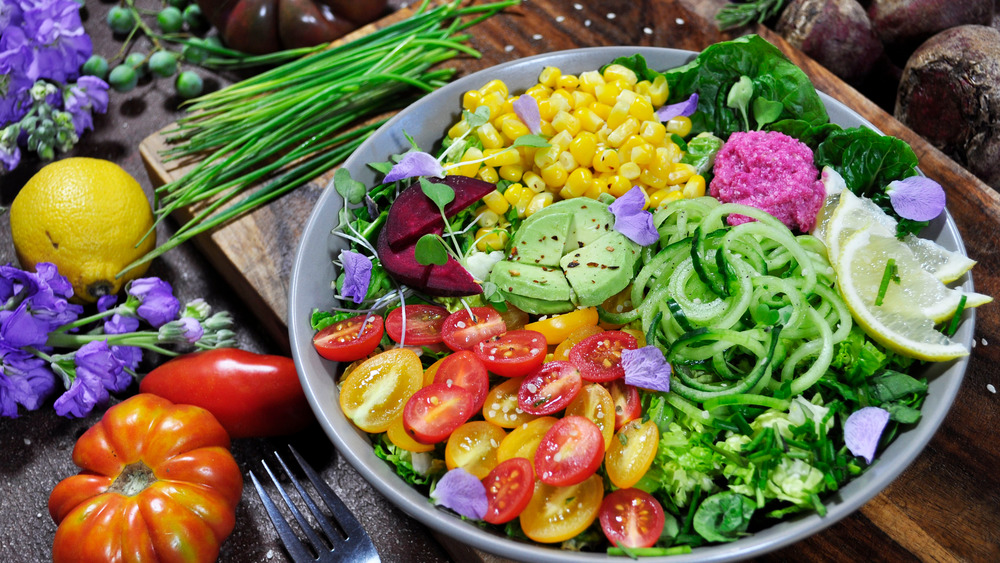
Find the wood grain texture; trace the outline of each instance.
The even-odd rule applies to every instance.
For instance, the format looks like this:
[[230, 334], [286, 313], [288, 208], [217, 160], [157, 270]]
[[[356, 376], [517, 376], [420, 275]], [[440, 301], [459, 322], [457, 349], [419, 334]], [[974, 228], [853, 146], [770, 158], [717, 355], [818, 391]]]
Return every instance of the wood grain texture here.
[[[996, 304], [977, 311], [977, 342], [966, 378], [953, 409], [927, 448], [892, 485], [855, 514], [810, 538], [760, 559], [764, 561], [808, 560], [813, 561], [1000, 561], [1000, 445], [992, 430], [1000, 426], [998, 395], [987, 386], [1000, 387], [1000, 331]], [[711, 20], [721, 1], [675, 0], [609, 0], [577, 3], [565, 0], [533, 0], [473, 28], [471, 44], [483, 54], [481, 59], [464, 58], [452, 63], [464, 74], [524, 56], [565, 49], [606, 45], [662, 46], [696, 50], [731, 36], [716, 30]], [[278, 341], [286, 339], [286, 292], [295, 248], [311, 207], [326, 184], [328, 175], [196, 241], [199, 247]], [[755, 28], [739, 32], [757, 31], [780, 48], [810, 76], [818, 88], [851, 107], [883, 131], [909, 142], [920, 159], [920, 169], [946, 187], [949, 210], [957, 223], [970, 256], [980, 261], [974, 272], [977, 291], [1000, 296], [1000, 258], [997, 254], [997, 239], [1000, 232], [1000, 196], [852, 88], [767, 30]], [[178, 171], [159, 163], [156, 156], [164, 141], [158, 133], [141, 143], [152, 182], [169, 181]], [[455, 560], [496, 560], [481, 553], [451, 552]]]

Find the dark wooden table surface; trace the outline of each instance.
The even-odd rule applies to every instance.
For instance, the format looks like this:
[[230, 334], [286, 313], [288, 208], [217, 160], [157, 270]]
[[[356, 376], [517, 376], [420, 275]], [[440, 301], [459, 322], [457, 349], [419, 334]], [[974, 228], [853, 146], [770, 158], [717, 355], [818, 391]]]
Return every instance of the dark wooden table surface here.
[[[994, 432], [1000, 425], [1000, 360], [996, 351], [1000, 340], [1000, 309], [995, 305], [982, 308], [977, 317], [976, 342], [968, 373], [950, 414], [925, 450], [892, 485], [856, 513], [804, 541], [762, 558], [767, 560], [850, 561], [1000, 561], [1000, 443]], [[605, 45], [652, 45], [698, 50], [725, 37], [710, 24], [720, 0], [607, 0], [577, 3], [570, 0], [527, 0], [522, 6], [473, 29], [472, 45], [483, 53], [482, 59], [456, 63], [465, 73], [527, 55], [569, 48]], [[76, 472], [69, 456], [75, 439], [99, 418], [100, 412], [79, 421], [59, 418], [49, 406], [0, 423], [0, 561], [48, 561], [55, 527], [46, 510], [49, 491], [59, 480]], [[384, 561], [475, 561], [495, 558], [439, 540], [376, 493], [335, 451], [317, 427], [286, 439], [244, 439], [233, 441], [234, 455], [245, 473], [269, 452], [292, 442], [343, 498], [371, 532]], [[1000, 230], [1000, 201], [998, 195], [910, 132], [869, 101], [797, 53], [788, 51], [821, 89], [853, 107], [887, 133], [902, 137], [914, 146], [924, 171], [947, 187], [949, 206], [971, 256], [980, 261], [974, 272], [977, 291], [1000, 295], [1000, 261], [995, 244]], [[204, 296], [214, 308], [228, 310], [235, 316], [240, 346], [260, 353], [285, 350], [282, 303], [259, 303], [259, 291], [241, 279], [231, 263], [223, 268], [209, 241], [199, 245], [183, 245], [155, 261], [149, 273], [170, 280], [182, 301]], [[103, 158], [119, 163], [152, 192], [138, 147], [143, 140], [181, 116], [171, 85], [164, 80], [145, 83], [129, 94], [113, 94], [107, 114], [99, 117], [73, 154]], [[284, 561], [288, 559], [249, 484], [238, 509], [236, 530], [223, 547], [221, 561]], [[110, 57], [120, 46], [103, 23], [111, 2], [86, 0], [85, 25], [95, 42], [95, 51]], [[299, 191], [274, 204], [274, 215], [298, 224], [299, 233], [316, 189]], [[41, 163], [27, 159], [16, 172], [0, 177], [0, 205], [7, 206]], [[0, 217], [0, 264], [15, 261], [7, 216]], [[290, 273], [279, 260], [273, 283], [286, 286]], [[228, 80], [202, 71], [210, 88]], [[177, 226], [169, 221], [157, 230], [163, 239]], [[296, 239], [277, 241], [290, 256]]]

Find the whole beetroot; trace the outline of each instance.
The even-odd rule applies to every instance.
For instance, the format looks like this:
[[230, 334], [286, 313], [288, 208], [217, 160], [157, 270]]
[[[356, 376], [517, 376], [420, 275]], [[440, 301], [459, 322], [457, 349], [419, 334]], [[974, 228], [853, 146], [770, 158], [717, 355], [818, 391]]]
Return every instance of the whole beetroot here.
[[868, 8], [868, 15], [876, 32], [881, 39], [888, 53], [902, 63], [916, 47], [936, 33], [954, 27], [967, 24], [990, 25], [994, 12], [994, 0], [872, 0]]
[[1000, 189], [1000, 30], [987, 26], [967, 25], [949, 29], [934, 36], [917, 49], [906, 64], [901, 79], [894, 112], [896, 118], [963, 165], [970, 171], [995, 189]]
[[858, 84], [868, 75], [883, 54], [883, 46], [863, 8], [856, 0], [793, 0], [785, 7], [775, 29], [791, 44], [811, 57], [835, 74], [849, 83]]

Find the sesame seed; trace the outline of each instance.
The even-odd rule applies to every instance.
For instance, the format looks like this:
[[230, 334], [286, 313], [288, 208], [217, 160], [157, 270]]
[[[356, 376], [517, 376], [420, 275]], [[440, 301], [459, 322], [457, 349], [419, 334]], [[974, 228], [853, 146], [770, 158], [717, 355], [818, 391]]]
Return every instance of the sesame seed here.
[[541, 40], [543, 36], [540, 34], [535, 34], [532, 36], [533, 40]]
[[653, 29], [649, 27], [645, 27], [644, 26], [643, 31], [646, 35], [652, 35], [653, 33]]
[[507, 45], [504, 47], [504, 51], [510, 53], [508, 52], [512, 52], [514, 50], [514, 46], [512, 45]]
[[997, 392], [996, 389], [993, 384], [987, 384], [987, 388], [990, 392], [995, 394]]
[[981, 343], [983, 346], [987, 346], [988, 344], [987, 340], [985, 337], [981, 339]]
[[677, 25], [683, 25], [685, 24], [685, 20], [681, 18], [677, 18], [676, 17], [675, 22]]
[[591, 25], [591, 21], [592, 20], [589, 19], [585, 20], [584, 24], [586, 27], [590, 27]]
[[458, 321], [455, 325], [459, 328], [466, 328], [467, 326], [465, 322], [463, 321]]
[[573, 7], [577, 10], [583, 10], [583, 6], [579, 3], [574, 3]]
[[616, 18], [616, 14], [614, 13], [608, 13], [606, 17], [610, 20], [614, 20]]
[[558, 22], [560, 23], [564, 21], [566, 17], [561, 15], [556, 17], [556, 22]]

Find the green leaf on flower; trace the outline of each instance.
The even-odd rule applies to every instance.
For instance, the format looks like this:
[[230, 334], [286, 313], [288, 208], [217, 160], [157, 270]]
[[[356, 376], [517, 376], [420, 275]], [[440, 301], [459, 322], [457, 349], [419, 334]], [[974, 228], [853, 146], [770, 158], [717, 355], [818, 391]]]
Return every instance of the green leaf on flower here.
[[447, 249], [443, 240], [439, 235], [431, 234], [424, 234], [417, 242], [415, 246], [415, 258], [418, 263], [422, 265], [442, 265], [446, 264], [449, 256]]

